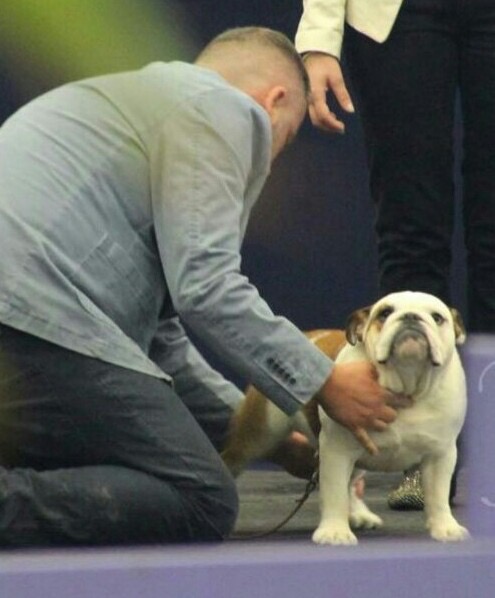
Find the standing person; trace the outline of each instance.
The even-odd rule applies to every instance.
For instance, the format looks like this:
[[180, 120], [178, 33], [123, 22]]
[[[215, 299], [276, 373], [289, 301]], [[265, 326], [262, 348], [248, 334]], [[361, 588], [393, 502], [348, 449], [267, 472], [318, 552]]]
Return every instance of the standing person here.
[[[488, 0], [457, 2], [446, 0], [304, 0], [304, 11], [296, 37], [296, 48], [304, 55], [312, 89], [310, 115], [314, 124], [328, 131], [344, 132], [344, 124], [327, 106], [325, 93], [330, 92], [344, 111], [353, 113], [354, 107], [342, 74], [340, 59], [343, 42], [363, 127], [369, 163], [371, 193], [376, 209], [376, 229], [378, 241], [380, 294], [407, 289], [431, 292], [449, 304], [451, 248], [454, 221], [453, 134], [456, 93], [460, 93], [464, 129], [463, 188], [463, 209], [468, 279], [468, 329], [472, 332], [495, 332], [495, 119], [495, 4]], [[413, 491], [418, 489], [417, 476], [407, 481]]]
[[333, 365], [291, 322], [275, 315], [240, 271], [240, 247], [250, 211], [270, 171], [270, 164], [296, 134], [307, 109], [308, 78], [296, 50], [284, 36], [263, 28], [229, 30], [212, 41], [194, 63], [155, 63], [135, 72], [109, 75], [65, 85], [34, 100], [9, 119], [0, 130], [0, 237], [3, 241], [0, 268], [0, 464], [0, 545], [96, 544], [217, 540], [229, 535], [237, 515], [235, 483], [219, 457], [232, 413], [243, 394], [206, 363], [188, 338], [184, 325], [284, 410], [292, 414], [315, 394], [325, 412], [350, 428], [367, 445], [366, 429], [384, 429], [396, 414], [386, 403], [391, 395], [379, 387], [369, 364]]

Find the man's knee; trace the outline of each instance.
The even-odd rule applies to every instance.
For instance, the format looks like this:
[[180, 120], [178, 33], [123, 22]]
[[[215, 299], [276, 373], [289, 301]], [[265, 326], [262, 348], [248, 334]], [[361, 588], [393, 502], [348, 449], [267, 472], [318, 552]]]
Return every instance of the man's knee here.
[[191, 509], [195, 511], [194, 515], [197, 538], [197, 540], [210, 541], [215, 541], [226, 539], [233, 531], [237, 518], [239, 507], [239, 500], [235, 481], [227, 472], [214, 487], [210, 487], [205, 491], [195, 494], [192, 498], [191, 505]]
[[109, 542], [163, 543], [172, 543], [218, 541], [227, 538], [234, 528], [238, 512], [238, 496], [234, 480], [225, 468], [219, 468], [205, 483], [173, 483], [143, 473], [121, 468], [116, 468], [107, 474], [107, 482], [111, 482], [117, 505], [111, 519], [107, 517], [101, 533]]

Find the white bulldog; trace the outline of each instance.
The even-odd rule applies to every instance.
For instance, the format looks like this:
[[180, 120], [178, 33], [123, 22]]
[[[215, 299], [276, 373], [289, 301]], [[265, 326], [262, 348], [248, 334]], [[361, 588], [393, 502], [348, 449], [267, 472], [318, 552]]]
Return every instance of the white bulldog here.
[[331, 419], [318, 407], [319, 422], [315, 422], [316, 402], [312, 401], [293, 418], [287, 416], [255, 389], [250, 389], [243, 405], [236, 417], [229, 443], [223, 456], [235, 476], [253, 459], [265, 456], [292, 430], [298, 430], [310, 436], [319, 429], [320, 487], [321, 519], [312, 540], [319, 544], [347, 545], [356, 544], [357, 540], [350, 527], [367, 528], [382, 526], [382, 522], [355, 493], [352, 481], [356, 468], [379, 471], [402, 471], [415, 465], [420, 465], [423, 486], [427, 526], [433, 539], [441, 541], [458, 541], [469, 537], [468, 531], [453, 518], [449, 502], [450, 483], [457, 457], [456, 440], [464, 421], [466, 409], [466, 387], [464, 374], [456, 346], [465, 340], [465, 331], [459, 314], [434, 296], [424, 293], [407, 291], [388, 295], [370, 307], [354, 312], [349, 319], [344, 344], [342, 331], [318, 331], [308, 334], [318, 346], [337, 362], [368, 360], [376, 366], [381, 386], [412, 398], [412, 405], [398, 411], [397, 419], [384, 431], [369, 433], [380, 452], [374, 455], [368, 453], [349, 430]]
[[424, 491], [427, 526], [433, 538], [440, 541], [458, 541], [467, 537], [469, 532], [453, 518], [449, 503], [450, 482], [457, 459], [456, 440], [464, 421], [466, 409], [466, 387], [464, 374], [456, 346], [464, 341], [465, 333], [459, 314], [431, 295], [417, 292], [401, 292], [386, 296], [370, 308], [353, 313], [347, 330], [349, 342], [338, 355], [337, 361], [341, 362], [368, 359], [376, 366], [381, 385], [395, 392], [411, 396], [413, 403], [411, 407], [399, 410], [397, 419], [383, 432], [370, 434], [380, 453], [370, 456], [347, 429], [332, 420], [320, 409], [321, 432], [319, 436], [321, 521], [313, 536], [314, 542], [321, 544], [356, 544], [357, 540], [350, 527], [373, 527], [382, 525], [382, 520], [371, 512], [348, 486], [354, 467], [370, 470], [385, 471], [403, 470], [419, 463]]

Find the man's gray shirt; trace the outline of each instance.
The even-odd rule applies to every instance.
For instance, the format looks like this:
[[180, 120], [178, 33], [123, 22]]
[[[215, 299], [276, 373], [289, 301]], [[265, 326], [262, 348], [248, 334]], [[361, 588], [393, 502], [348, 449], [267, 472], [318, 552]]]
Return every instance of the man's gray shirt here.
[[171, 375], [180, 386], [195, 380], [235, 407], [242, 394], [204, 361], [188, 338], [181, 323], [187, 324], [206, 344], [289, 414], [315, 394], [331, 371], [332, 362], [318, 351], [286, 318], [275, 316], [241, 271], [240, 249], [250, 212], [270, 171], [271, 127], [267, 113], [247, 95], [227, 84], [218, 74], [196, 66], [179, 63], [154, 63], [138, 71], [99, 77], [66, 85], [33, 100], [7, 121], [0, 130], [0, 322], [78, 352], [131, 369], [166, 379]]

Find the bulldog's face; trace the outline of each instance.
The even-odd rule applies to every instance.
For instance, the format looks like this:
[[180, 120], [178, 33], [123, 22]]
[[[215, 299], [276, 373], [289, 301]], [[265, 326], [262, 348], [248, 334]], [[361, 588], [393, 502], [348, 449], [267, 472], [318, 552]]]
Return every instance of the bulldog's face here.
[[461, 344], [465, 339], [465, 330], [459, 313], [454, 309], [448, 307], [440, 300], [432, 295], [420, 292], [405, 291], [387, 295], [372, 306], [354, 312], [349, 319], [347, 329], [347, 339], [351, 344], [364, 343], [367, 355], [375, 364], [386, 364], [391, 362], [404, 365], [428, 362], [435, 366], [441, 366], [449, 360], [456, 344]]

